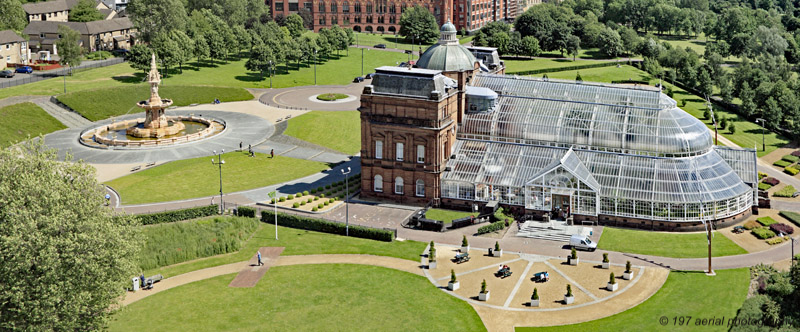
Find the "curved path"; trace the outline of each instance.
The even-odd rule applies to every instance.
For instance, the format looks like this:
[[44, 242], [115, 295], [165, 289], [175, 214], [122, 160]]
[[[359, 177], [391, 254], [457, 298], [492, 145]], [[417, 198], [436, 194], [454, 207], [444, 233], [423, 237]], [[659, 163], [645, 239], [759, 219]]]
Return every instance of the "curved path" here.
[[[298, 108], [311, 110], [334, 111], [350, 111], [357, 110], [360, 106], [360, 98], [363, 88], [370, 80], [360, 83], [354, 83], [344, 86], [333, 85], [329, 86], [312, 86], [288, 88], [270, 90], [259, 96], [259, 101], [267, 105], [282, 108]], [[310, 99], [309, 97], [324, 93], [342, 93], [355, 97], [345, 102], [328, 102]]]

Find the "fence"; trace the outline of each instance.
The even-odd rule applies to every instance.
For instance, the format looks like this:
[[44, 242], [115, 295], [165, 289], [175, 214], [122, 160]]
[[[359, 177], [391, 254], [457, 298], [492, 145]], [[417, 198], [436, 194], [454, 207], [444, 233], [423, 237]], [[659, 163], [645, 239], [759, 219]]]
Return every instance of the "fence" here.
[[125, 62], [125, 58], [112, 58], [106, 60], [94, 61], [83, 64], [74, 68], [64, 68], [42, 72], [34, 72], [31, 74], [19, 74], [13, 78], [7, 79], [0, 79], [0, 89], [26, 84], [63, 76], [69, 75], [70, 71], [74, 72], [109, 66]]

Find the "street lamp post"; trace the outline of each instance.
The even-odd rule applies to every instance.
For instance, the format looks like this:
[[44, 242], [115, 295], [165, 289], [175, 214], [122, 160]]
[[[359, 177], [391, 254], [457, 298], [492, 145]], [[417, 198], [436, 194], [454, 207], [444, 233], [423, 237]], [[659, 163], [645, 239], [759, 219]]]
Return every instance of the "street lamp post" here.
[[795, 260], [794, 247], [795, 243], [799, 241], [795, 239], [790, 236], [789, 235], [791, 242], [791, 249], [792, 255], [790, 259], [790, 265], [792, 265], [793, 264]]
[[361, 76], [365, 75], [364, 74], [364, 48], [362, 48], [361, 51]]
[[343, 168], [341, 171], [343, 175], [344, 177], [345, 175], [346, 189], [345, 195], [346, 205], [346, 236], [349, 236], [349, 182], [349, 178], [348, 176], [351, 172], [351, 168], [347, 166], [347, 172]]
[[316, 71], [317, 61], [316, 54], [317, 56], [317, 51], [318, 50], [314, 49], [314, 85], [317, 85], [317, 78]]
[[213, 154], [218, 156], [218, 158], [219, 162], [215, 162], [215, 158], [212, 158], [212, 165], [217, 165], [219, 169], [219, 173], [220, 193], [220, 214], [222, 214], [224, 210], [223, 199], [222, 175], [222, 166], [225, 162], [222, 158], [222, 154], [224, 154], [224, 149], [222, 149], [220, 153], [221, 154], [217, 154], [216, 150], [213, 150]]
[[765, 151], [765, 120], [762, 118], [757, 118], [756, 121], [756, 123], [760, 123], [762, 127], [762, 151]]
[[274, 211], [275, 233], [275, 239], [278, 240], [277, 213], [277, 195], [276, 191], [268, 192], [268, 196], [274, 201], [272, 203], [274, 207]]
[[270, 85], [270, 89], [274, 88], [273, 87], [272, 82], [273, 66], [273, 62], [271, 59], [269, 62], [269, 69]]

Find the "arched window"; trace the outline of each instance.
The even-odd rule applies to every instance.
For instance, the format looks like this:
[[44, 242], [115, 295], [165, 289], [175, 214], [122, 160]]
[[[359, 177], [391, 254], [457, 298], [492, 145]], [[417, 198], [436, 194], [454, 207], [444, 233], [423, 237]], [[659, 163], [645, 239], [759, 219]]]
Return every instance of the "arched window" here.
[[423, 197], [425, 196], [425, 187], [424, 182], [422, 179], [418, 179], [416, 182], [416, 196]]
[[374, 180], [374, 191], [377, 192], [382, 192], [383, 190], [383, 180], [381, 175], [375, 175]]
[[401, 177], [397, 177], [395, 180], [395, 194], [403, 194], [403, 180]]

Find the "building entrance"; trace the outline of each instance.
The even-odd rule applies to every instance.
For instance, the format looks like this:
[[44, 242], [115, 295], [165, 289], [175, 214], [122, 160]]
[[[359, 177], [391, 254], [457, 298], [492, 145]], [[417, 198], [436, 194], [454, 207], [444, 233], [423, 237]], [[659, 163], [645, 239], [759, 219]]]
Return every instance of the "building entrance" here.
[[553, 208], [552, 213], [553, 218], [561, 220], [565, 219], [569, 217], [570, 209], [570, 195], [558, 195], [554, 194], [552, 197]]

